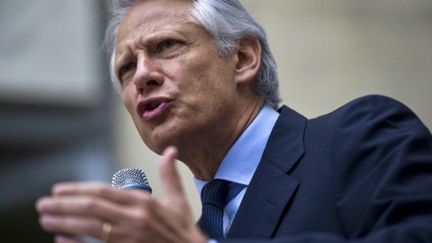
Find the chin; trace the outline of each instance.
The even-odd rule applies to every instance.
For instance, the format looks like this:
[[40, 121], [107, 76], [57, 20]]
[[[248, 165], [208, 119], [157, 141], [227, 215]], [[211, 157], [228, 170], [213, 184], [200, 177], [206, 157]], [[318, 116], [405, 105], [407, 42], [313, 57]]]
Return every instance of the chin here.
[[160, 155], [161, 155], [164, 150], [169, 146], [174, 146], [178, 147], [178, 145], [176, 142], [175, 136], [173, 136], [172, 131], [172, 129], [169, 133], [169, 130], [163, 131], [158, 131], [159, 129], [157, 128], [153, 130], [152, 130], [151, 134], [146, 134], [149, 136], [141, 135], [142, 139], [147, 146], [149, 148], [154, 152]]
[[168, 146], [174, 146], [179, 149], [184, 148], [189, 146], [192, 141], [196, 134], [202, 134], [201, 126], [197, 125], [196, 122], [192, 121], [189, 119], [183, 119], [176, 117], [175, 119], [171, 119], [167, 120], [161, 124], [157, 125], [153, 127], [140, 127], [139, 132], [144, 143], [154, 152], [160, 155]]

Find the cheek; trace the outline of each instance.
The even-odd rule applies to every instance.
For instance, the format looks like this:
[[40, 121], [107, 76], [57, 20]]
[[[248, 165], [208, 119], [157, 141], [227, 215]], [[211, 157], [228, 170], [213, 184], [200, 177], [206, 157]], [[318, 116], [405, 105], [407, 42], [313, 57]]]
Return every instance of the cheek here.
[[132, 109], [133, 105], [133, 101], [128, 91], [126, 90], [128, 89], [126, 89], [122, 91], [122, 100], [123, 104], [129, 112], [131, 116], [132, 114], [133, 116]]
[[218, 93], [222, 89], [228, 89], [227, 85], [230, 85], [232, 78], [233, 80], [232, 73], [224, 67], [228, 65], [220, 60], [214, 60], [219, 57], [210, 56], [204, 59], [199, 58], [193, 62], [186, 60], [182, 61], [182, 65], [178, 66], [174, 72], [177, 74], [175, 78], [178, 87], [181, 91], [185, 91], [192, 95], [210, 95], [214, 92]]
[[126, 89], [124, 89], [122, 93], [122, 102], [136, 126], [138, 127], [138, 123], [140, 119], [136, 111], [137, 103], [134, 92], [130, 92], [130, 90]]

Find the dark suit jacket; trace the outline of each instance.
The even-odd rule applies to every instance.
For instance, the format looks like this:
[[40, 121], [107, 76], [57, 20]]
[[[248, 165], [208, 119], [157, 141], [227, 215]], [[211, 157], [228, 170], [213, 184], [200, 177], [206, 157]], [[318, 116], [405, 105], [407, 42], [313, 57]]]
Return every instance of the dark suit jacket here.
[[309, 120], [287, 107], [280, 109], [280, 116], [272, 132], [260, 163], [254, 175], [225, 241], [220, 242], [265, 242], [271, 239], [275, 242], [311, 243], [316, 242], [324, 243], [349, 242], [354, 239], [360, 239], [354, 242], [368, 242], [385, 243], [432, 242], [432, 138], [430, 133], [417, 117], [405, 106], [394, 100], [380, 96], [367, 96], [353, 101], [329, 114]]

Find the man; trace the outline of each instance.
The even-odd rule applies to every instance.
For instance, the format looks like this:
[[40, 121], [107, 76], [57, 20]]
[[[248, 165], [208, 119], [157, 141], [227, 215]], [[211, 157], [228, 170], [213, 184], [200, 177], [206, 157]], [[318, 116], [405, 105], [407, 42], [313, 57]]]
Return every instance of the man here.
[[[78, 235], [88, 235], [111, 243], [122, 242], [248, 242], [336, 242], [432, 242], [432, 139], [429, 132], [409, 109], [394, 100], [378, 96], [360, 98], [325, 116], [309, 120], [285, 106], [276, 111], [279, 102], [275, 65], [262, 30], [236, 0], [177, 0], [143, 0], [139, 1], [122, 1], [108, 32], [115, 34], [114, 72], [118, 80], [123, 100], [143, 140], [150, 149], [163, 155], [160, 170], [166, 197], [160, 202], [144, 192], [117, 190], [107, 185], [84, 183], [65, 183], [54, 186], [53, 195], [39, 200], [36, 206], [41, 215], [40, 221], [43, 228], [56, 234], [56, 242], [80, 242]], [[209, 216], [207, 203], [203, 204], [203, 215], [198, 227], [193, 219], [182, 189], [179, 177], [173, 163], [176, 158], [184, 162], [193, 173], [205, 201], [208, 185], [220, 181], [221, 192], [208, 194], [226, 194], [223, 200], [223, 216], [212, 210], [213, 217]]]

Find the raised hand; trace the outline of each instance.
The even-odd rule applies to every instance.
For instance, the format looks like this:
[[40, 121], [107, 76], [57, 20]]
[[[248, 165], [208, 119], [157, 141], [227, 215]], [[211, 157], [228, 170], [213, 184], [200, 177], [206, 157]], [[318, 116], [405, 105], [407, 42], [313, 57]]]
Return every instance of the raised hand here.
[[52, 195], [38, 200], [36, 204], [37, 210], [40, 214], [40, 225], [47, 231], [55, 234], [55, 243], [75, 243], [82, 242], [79, 236], [85, 235], [112, 243], [177, 242], [207, 242], [206, 236], [197, 228], [182, 187], [179, 175], [174, 163], [177, 155], [175, 147], [168, 147], [163, 154], [159, 170], [165, 193], [165, 198], [161, 201], [154, 199], [147, 193], [136, 190], [120, 190], [105, 184], [97, 183], [61, 183], [54, 186], [52, 190]]

